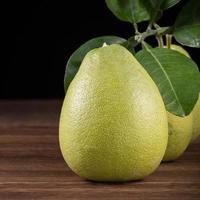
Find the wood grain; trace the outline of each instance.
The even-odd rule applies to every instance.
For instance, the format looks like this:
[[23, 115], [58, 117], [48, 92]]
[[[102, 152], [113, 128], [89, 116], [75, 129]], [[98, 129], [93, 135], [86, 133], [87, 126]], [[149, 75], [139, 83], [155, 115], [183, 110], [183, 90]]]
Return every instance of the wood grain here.
[[176, 162], [168, 163], [163, 163], [153, 174], [142, 181], [123, 183], [124, 184], [101, 183], [97, 183], [83, 180], [73, 173], [67, 166], [63, 160], [59, 149], [58, 138], [58, 126], [59, 114], [61, 106], [61, 101], [53, 100], [34, 101], [1, 101], [0, 104], [0, 200], [64, 200], [68, 199], [73, 200], [143, 200], [195, 200], [200, 199], [200, 139], [191, 144], [185, 153]]

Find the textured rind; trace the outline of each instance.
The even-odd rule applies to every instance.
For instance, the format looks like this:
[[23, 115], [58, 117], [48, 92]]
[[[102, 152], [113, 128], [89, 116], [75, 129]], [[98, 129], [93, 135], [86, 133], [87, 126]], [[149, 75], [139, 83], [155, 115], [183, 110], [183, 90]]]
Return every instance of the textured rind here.
[[80, 176], [86, 179], [98, 181], [124, 181], [141, 179], [150, 174], [157, 168], [161, 161], [167, 146], [168, 134], [167, 116], [163, 102], [159, 92], [154, 82], [133, 56], [123, 47], [119, 45], [111, 45], [105, 47], [93, 50], [88, 53], [84, 59], [77, 74], [71, 84], [66, 94], [61, 113], [60, 121], [59, 136], [60, 145], [63, 156], [65, 160], [73, 171]]
[[193, 124], [193, 130], [192, 141], [194, 141], [200, 134], [200, 94], [197, 102], [192, 112], [193, 114], [193, 119], [194, 117]]
[[172, 161], [178, 158], [185, 150], [188, 146], [190, 142], [192, 135], [193, 118], [193, 114], [191, 114], [185, 117], [179, 117], [168, 112], [167, 111], [168, 117], [168, 126], [169, 132], [168, 143], [166, 151], [164, 156], [163, 161]]

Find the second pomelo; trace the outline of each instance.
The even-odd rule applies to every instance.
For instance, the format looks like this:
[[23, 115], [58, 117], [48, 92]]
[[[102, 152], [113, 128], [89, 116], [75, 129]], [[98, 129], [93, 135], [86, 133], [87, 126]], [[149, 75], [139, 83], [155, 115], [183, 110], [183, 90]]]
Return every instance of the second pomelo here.
[[169, 132], [168, 143], [167, 148], [164, 156], [163, 161], [172, 161], [178, 158], [185, 150], [189, 144], [192, 136], [192, 129], [193, 119], [193, 115], [191, 115], [184, 117], [179, 117], [168, 112], [167, 111], [168, 117], [168, 134]]
[[200, 94], [197, 102], [198, 103], [196, 103], [194, 108], [193, 111], [193, 119], [194, 117], [193, 124], [193, 130], [192, 141], [194, 141], [200, 134]]
[[[194, 109], [190, 114], [189, 116], [183, 117], [179, 117], [171, 113], [167, 112], [168, 114], [169, 134], [168, 144], [167, 148], [163, 161], [172, 161], [178, 158], [185, 150], [189, 144], [194, 133], [194, 128], [193, 130], [194, 123], [196, 119], [196, 115], [194, 118], [194, 111], [195, 113]], [[177, 51], [183, 54], [189, 58], [190, 58], [190, 56], [187, 51], [180, 46], [172, 44], [171, 43], [170, 48], [171, 49]]]
[[[170, 46], [170, 50], [171, 49], [183, 54], [189, 58], [191, 58], [188, 52], [182, 47], [177, 45], [171, 44]], [[165, 48], [167, 48], [166, 45]]]
[[[193, 126], [192, 141], [196, 139], [200, 134], [200, 94], [199, 97], [196, 103], [192, 112], [191, 111], [191, 115], [193, 115]], [[185, 49], [180, 46], [172, 44], [171, 44], [170, 48], [173, 50], [177, 51], [181, 53], [190, 58], [191, 58], [189, 54]]]
[[168, 134], [167, 118], [164, 104], [157, 87], [151, 78], [129, 51], [119, 45], [110, 45], [90, 51], [85, 57], [80, 67], [78, 72], [70, 85], [64, 100], [60, 119], [59, 136], [60, 145], [63, 156], [65, 160], [73, 171], [80, 176], [86, 179], [97, 181], [125, 181], [142, 179], [153, 172], [159, 165], [164, 155], [167, 146]]

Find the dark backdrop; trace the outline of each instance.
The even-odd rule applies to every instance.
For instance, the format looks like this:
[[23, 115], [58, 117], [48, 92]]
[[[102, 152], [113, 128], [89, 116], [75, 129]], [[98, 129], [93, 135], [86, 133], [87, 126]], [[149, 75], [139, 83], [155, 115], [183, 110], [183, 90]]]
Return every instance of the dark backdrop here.
[[[3, 60], [6, 60], [1, 64], [0, 93], [0, 99], [45, 98], [60, 98], [64, 97], [63, 80], [66, 62], [72, 52], [84, 42], [94, 37], [104, 35], [118, 35], [126, 38], [134, 33], [132, 26], [127, 23], [118, 21], [106, 7], [104, 0], [98, 1], [71, 1], [67, 0], [63, 1], [39, 0], [41, 1], [29, 0], [27, 1], [9, 1], [2, 6], [3, 14], [1, 27], [4, 34], [2, 38]], [[182, 7], [187, 0], [183, 0], [173, 8], [164, 12], [164, 18], [160, 24], [165, 25], [169, 25], [173, 24], [173, 19], [177, 14], [177, 10]], [[191, 53], [194, 60], [199, 64], [199, 59], [197, 55], [199, 49], [185, 48]]]

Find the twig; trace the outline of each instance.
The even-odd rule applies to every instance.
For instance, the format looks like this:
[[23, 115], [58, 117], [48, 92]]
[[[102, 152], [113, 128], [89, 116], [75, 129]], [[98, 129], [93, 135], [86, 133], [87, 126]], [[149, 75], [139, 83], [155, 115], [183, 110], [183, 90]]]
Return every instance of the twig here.
[[166, 34], [166, 44], [167, 48], [169, 48], [170, 50], [171, 47], [172, 35]]

